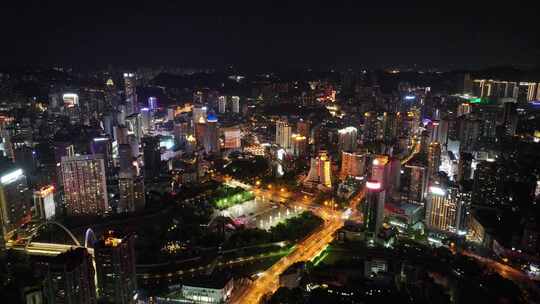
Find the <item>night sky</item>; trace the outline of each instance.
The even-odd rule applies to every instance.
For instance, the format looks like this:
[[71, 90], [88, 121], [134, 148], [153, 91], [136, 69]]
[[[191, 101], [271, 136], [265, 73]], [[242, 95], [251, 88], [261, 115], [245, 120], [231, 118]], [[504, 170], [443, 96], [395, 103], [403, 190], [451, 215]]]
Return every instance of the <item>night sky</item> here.
[[[540, 64], [540, 27], [538, 23], [539, 10], [521, 5], [516, 1], [499, 4], [493, 1], [474, 7], [473, 0], [467, 3], [431, 1], [439, 7], [413, 7], [413, 1], [369, 1], [381, 6], [340, 5], [338, 1], [297, 1], [292, 5], [263, 4], [258, 1], [243, 2], [221, 1], [214, 3], [207, 1], [145, 1], [144, 5], [121, 1], [85, 1], [57, 2], [49, 4], [44, 1], [21, 1], [0, 3], [0, 36], [2, 40], [0, 64], [84, 64], [88, 65], [121, 64], [168, 64], [201, 67], [222, 67], [226, 65], [270, 67], [294, 65], [353, 67], [401, 64], [459, 68], [517, 64]], [[351, 3], [365, 1], [345, 1]]]

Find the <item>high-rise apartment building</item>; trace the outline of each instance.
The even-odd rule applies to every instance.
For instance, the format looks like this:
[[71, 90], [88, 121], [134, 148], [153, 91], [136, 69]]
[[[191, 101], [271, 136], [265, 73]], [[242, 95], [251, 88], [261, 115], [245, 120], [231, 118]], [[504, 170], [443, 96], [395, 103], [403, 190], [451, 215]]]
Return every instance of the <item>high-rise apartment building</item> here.
[[92, 264], [92, 258], [86, 248], [76, 248], [47, 259], [43, 264], [45, 268], [45, 273], [43, 293], [47, 303], [52, 304], [97, 304], [96, 289], [94, 278], [94, 268]]
[[276, 133], [275, 140], [277, 145], [278, 145], [287, 151], [290, 151], [292, 146], [291, 143], [292, 128], [291, 127], [287, 122], [283, 121], [277, 121], [276, 124]]
[[326, 151], [320, 151], [317, 157], [311, 159], [311, 164], [310, 169], [306, 178], [304, 181], [304, 184], [309, 187], [316, 187], [322, 190], [328, 190], [332, 189], [331, 164], [330, 159]]
[[137, 302], [135, 298], [137, 287], [135, 264], [134, 235], [120, 235], [112, 231], [108, 231], [103, 236], [94, 246], [94, 252], [95, 256], [98, 290], [100, 300], [106, 303], [125, 304], [132, 304]]
[[144, 137], [142, 143], [143, 154], [144, 170], [144, 176], [148, 179], [158, 178], [161, 170], [161, 161], [160, 142], [159, 137]]
[[136, 77], [134, 73], [124, 73], [124, 83], [125, 89], [126, 105], [127, 115], [130, 115], [138, 112], [138, 103], [136, 91]]
[[107, 212], [109, 208], [106, 184], [105, 166], [103, 157], [100, 153], [93, 155], [69, 156], [62, 157], [61, 164], [62, 177], [64, 182], [65, 203], [67, 214], [71, 216], [86, 215], [102, 215]]
[[369, 180], [366, 183], [367, 192], [365, 197], [365, 201], [363, 205], [363, 219], [366, 236], [366, 240], [375, 240], [382, 226], [384, 218], [385, 198], [385, 191], [381, 182]]
[[15, 167], [4, 171], [0, 178], [0, 221], [3, 231], [2, 237], [7, 236], [7, 234], [31, 220], [32, 216], [31, 212], [32, 206], [31, 192], [27, 184], [26, 176], [21, 168]]
[[463, 204], [458, 195], [458, 189], [439, 184], [435, 184], [430, 186], [426, 204], [426, 217], [425, 222], [427, 227], [434, 230], [457, 234], [461, 227], [464, 220]]
[[338, 130], [338, 152], [344, 151], [351, 152], [356, 150], [357, 146], [357, 136], [358, 132], [357, 128], [350, 126], [345, 128]]
[[340, 178], [343, 179], [350, 177], [359, 178], [365, 175], [366, 168], [366, 163], [367, 151], [355, 152], [347, 152], [343, 151], [341, 155], [341, 163]]
[[209, 114], [207, 119], [206, 128], [204, 139], [204, 149], [207, 154], [215, 154], [219, 153], [220, 149], [219, 142], [219, 135], [218, 122], [217, 117], [213, 114]]

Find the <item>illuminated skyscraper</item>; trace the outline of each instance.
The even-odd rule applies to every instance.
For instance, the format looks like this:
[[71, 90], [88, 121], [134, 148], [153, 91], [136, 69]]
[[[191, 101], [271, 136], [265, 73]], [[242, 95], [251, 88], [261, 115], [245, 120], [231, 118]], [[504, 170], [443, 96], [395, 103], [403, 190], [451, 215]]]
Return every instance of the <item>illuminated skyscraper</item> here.
[[471, 153], [463, 152], [464, 153], [460, 153], [460, 155], [458, 165], [458, 171], [457, 180], [458, 182], [462, 182], [470, 180], [472, 175], [472, 166], [473, 156]]
[[292, 128], [291, 127], [287, 122], [283, 121], [277, 121], [276, 124], [276, 135], [275, 140], [277, 145], [278, 145], [287, 151], [290, 151], [292, 146], [291, 143]]
[[504, 104], [503, 121], [503, 127], [506, 135], [511, 136], [515, 135], [516, 130], [518, 122], [517, 108], [517, 104], [513, 102], [505, 102]]
[[232, 112], [237, 114], [240, 113], [240, 100], [239, 96], [231, 96]]
[[383, 133], [383, 140], [386, 142], [391, 142], [397, 137], [398, 131], [398, 118], [400, 118], [396, 113], [386, 112], [384, 112], [382, 122], [384, 135]]
[[192, 109], [192, 117], [193, 123], [194, 125], [198, 123], [206, 123], [207, 113], [207, 108], [206, 106], [198, 105], [194, 105]]
[[187, 122], [185, 121], [178, 121], [180, 122], [175, 122], [173, 131], [175, 140], [175, 145], [178, 147], [182, 147], [186, 144], [187, 138], [189, 134], [189, 126]]
[[375, 112], [368, 112], [364, 113], [364, 122], [362, 130], [362, 142], [371, 142], [376, 140], [377, 136], [377, 116]]
[[148, 108], [152, 111], [156, 110], [158, 107], [157, 98], [155, 97], [149, 97], [148, 100]]
[[376, 155], [371, 164], [371, 175], [370, 180], [375, 181], [380, 183], [385, 190], [387, 185], [390, 181], [390, 169], [389, 162], [390, 160], [388, 156], [384, 155]]
[[106, 303], [131, 304], [136, 303], [136, 294], [137, 286], [135, 264], [134, 235], [128, 235], [121, 236], [112, 231], [108, 231], [103, 236], [94, 246], [99, 298]]
[[45, 274], [43, 291], [46, 303], [85, 304], [97, 304], [96, 293], [96, 288], [94, 280], [94, 268], [92, 264], [92, 258], [86, 248], [76, 248], [47, 259], [43, 264], [45, 268]]
[[291, 135], [291, 139], [292, 149], [291, 147], [292, 152], [295, 157], [302, 157], [306, 155], [307, 151], [307, 139], [306, 137], [299, 134], [293, 134]]
[[145, 199], [144, 180], [143, 178], [132, 173], [133, 174], [120, 173], [118, 181], [119, 191], [119, 201], [118, 206], [119, 212], [131, 212], [140, 211], [144, 209], [145, 205]]
[[207, 154], [215, 154], [219, 153], [220, 149], [219, 142], [219, 137], [218, 120], [214, 114], [209, 114], [207, 119], [205, 136], [204, 137], [204, 149]]
[[[3, 231], [2, 237], [6, 236], [21, 225], [30, 221], [32, 216], [31, 212], [32, 206], [31, 192], [28, 187], [26, 177], [22, 169], [18, 168], [12, 168], [8, 170], [5, 170], [0, 178], [0, 221]], [[3, 241], [0, 246], [3, 246]]]
[[241, 147], [241, 131], [240, 129], [236, 127], [231, 127], [233, 128], [228, 128], [223, 131], [225, 140], [224, 141], [224, 145], [225, 149], [240, 149]]
[[426, 218], [425, 222], [427, 227], [430, 229], [452, 233], [457, 233], [462, 225], [462, 221], [464, 221], [464, 216], [462, 208], [464, 206], [458, 197], [458, 189], [435, 184], [436, 185], [430, 186], [426, 204]]
[[54, 192], [55, 188], [51, 185], [43, 187], [42, 188], [34, 192], [34, 200], [35, 216], [38, 220], [43, 221], [49, 220], [55, 216], [56, 210], [56, 205], [54, 199]]
[[114, 168], [112, 150], [112, 144], [110, 138], [104, 136], [98, 137], [91, 139], [90, 146], [91, 154], [99, 154], [103, 156], [105, 166], [106, 174], [107, 179], [112, 179], [114, 172]]
[[144, 171], [144, 175], [146, 179], [153, 179], [159, 177], [161, 169], [161, 162], [160, 141], [158, 137], [144, 137], [142, 142], [143, 152]]
[[359, 178], [364, 176], [365, 172], [366, 161], [366, 157], [367, 151], [357, 152], [347, 152], [343, 151], [341, 155], [341, 163], [340, 178], [344, 179], [350, 176], [352, 177]]
[[356, 128], [351, 126], [346, 128], [338, 130], [338, 152], [344, 151], [351, 152], [356, 150], [357, 146], [357, 136], [358, 132]]
[[326, 151], [320, 151], [318, 157], [311, 159], [311, 164], [309, 172], [305, 180], [304, 179], [304, 184], [309, 187], [316, 187], [322, 190], [332, 190], [331, 169], [331, 162], [328, 156]]
[[137, 113], [135, 113], [126, 117], [125, 122], [126, 120], [126, 125], [128, 130], [128, 134], [134, 134], [139, 141], [141, 139], [143, 135], [143, 131], [141, 118], [141, 114]]
[[308, 145], [309, 144], [311, 143], [310, 141], [311, 123], [309, 120], [305, 120], [301, 119], [297, 122], [297, 133], [301, 136], [306, 137], [306, 141]]
[[441, 164], [441, 148], [439, 143], [437, 142], [433, 142], [429, 145], [427, 157], [428, 157], [428, 178], [439, 172], [439, 168]]
[[227, 105], [227, 96], [219, 96], [218, 101], [218, 110], [220, 114], [222, 114], [226, 113]]
[[136, 81], [135, 74], [133, 73], [124, 73], [124, 83], [125, 89], [126, 105], [127, 115], [130, 115], [138, 112], [138, 104], [136, 90]]
[[62, 175], [64, 183], [65, 202], [67, 214], [71, 216], [86, 215], [102, 215], [107, 212], [109, 207], [107, 194], [105, 168], [103, 156], [99, 154], [94, 155], [68, 156], [62, 157], [61, 164]]
[[474, 151], [475, 147], [476, 147], [479, 140], [480, 134], [481, 136], [480, 129], [481, 124], [479, 120], [467, 119], [460, 119], [459, 122], [459, 132], [458, 136], [460, 143], [460, 150], [465, 151]]
[[406, 164], [405, 167], [406, 181], [407, 190], [405, 194], [408, 202], [418, 204], [423, 204], [428, 183], [427, 169], [424, 165], [418, 164]]
[[152, 117], [153, 113], [149, 108], [145, 107], [140, 109], [141, 129], [142, 133], [145, 135], [151, 134], [150, 133], [153, 128], [153, 122]]
[[382, 185], [379, 181], [368, 181], [366, 183], [367, 193], [365, 197], [365, 201], [363, 205], [363, 219], [366, 235], [366, 240], [375, 240], [382, 226], [384, 218], [385, 198], [385, 192]]

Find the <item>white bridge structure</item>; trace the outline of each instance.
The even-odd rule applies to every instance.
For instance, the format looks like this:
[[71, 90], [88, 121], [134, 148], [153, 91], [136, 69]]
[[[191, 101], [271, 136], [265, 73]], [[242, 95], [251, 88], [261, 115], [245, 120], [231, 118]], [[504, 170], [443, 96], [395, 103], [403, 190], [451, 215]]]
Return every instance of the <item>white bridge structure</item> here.
[[[30, 236], [20, 242], [7, 242], [6, 247], [11, 249], [24, 251], [30, 255], [55, 256], [74, 248], [83, 247], [87, 249], [90, 254], [94, 257], [94, 253], [93, 246], [96, 241], [94, 233], [90, 228], [87, 229], [85, 235], [84, 246], [80, 244], [79, 240], [76, 238], [70, 230], [60, 223], [55, 221], [46, 221], [37, 226]], [[51, 225], [57, 226], [62, 229], [70, 238], [73, 242], [73, 244], [46, 243], [42, 242], [33, 242], [34, 238], [39, 235], [40, 229]]]

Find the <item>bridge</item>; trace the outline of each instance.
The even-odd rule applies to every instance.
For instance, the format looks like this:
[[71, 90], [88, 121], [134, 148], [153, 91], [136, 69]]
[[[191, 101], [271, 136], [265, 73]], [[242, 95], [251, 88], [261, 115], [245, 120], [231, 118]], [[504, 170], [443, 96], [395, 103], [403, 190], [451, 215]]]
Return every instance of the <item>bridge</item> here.
[[[80, 244], [79, 240], [75, 237], [69, 229], [60, 223], [55, 221], [47, 221], [38, 225], [28, 237], [14, 242], [12, 241], [6, 243], [7, 248], [15, 250], [24, 251], [29, 255], [50, 256], [55, 256], [74, 248], [85, 247], [92, 256], [94, 256], [93, 246], [96, 240], [94, 233], [90, 228], [87, 229], [85, 235], [84, 246]], [[56, 243], [36, 242], [32, 241], [39, 235], [41, 229], [52, 225], [61, 228], [61, 230], [65, 232], [73, 242], [73, 244], [62, 244]]]

